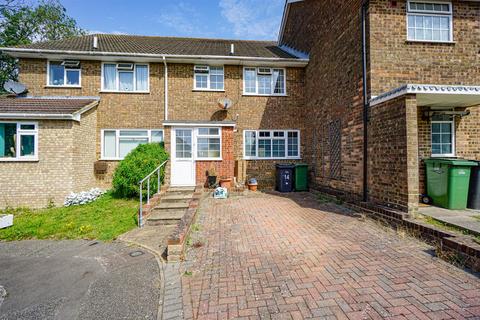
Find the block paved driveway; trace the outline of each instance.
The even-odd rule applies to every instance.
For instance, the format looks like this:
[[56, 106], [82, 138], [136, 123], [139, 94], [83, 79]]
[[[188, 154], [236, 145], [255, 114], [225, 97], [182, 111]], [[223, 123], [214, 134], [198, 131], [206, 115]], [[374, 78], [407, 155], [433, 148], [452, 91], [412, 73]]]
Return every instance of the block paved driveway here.
[[431, 247], [414, 239], [396, 234], [392, 231], [333, 204], [319, 204], [313, 195], [297, 194], [289, 198], [276, 195], [259, 195], [239, 196], [224, 201], [209, 199], [203, 202], [200, 214], [200, 230], [193, 234], [193, 246], [189, 249], [182, 273], [183, 311], [186, 319], [300, 319], [305, 318], [330, 319], [480, 319], [480, 278], [431, 256]]

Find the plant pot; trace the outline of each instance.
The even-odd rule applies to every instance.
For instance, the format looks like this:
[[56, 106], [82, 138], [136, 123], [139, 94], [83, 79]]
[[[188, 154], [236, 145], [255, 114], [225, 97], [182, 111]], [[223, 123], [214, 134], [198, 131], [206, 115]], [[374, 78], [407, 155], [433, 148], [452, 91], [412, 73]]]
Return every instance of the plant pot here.
[[248, 184], [248, 188], [249, 190], [254, 192], [257, 191], [258, 185], [256, 184]]
[[209, 188], [214, 188], [216, 186], [217, 182], [217, 176], [208, 176], [207, 180], [207, 184]]
[[231, 178], [227, 178], [225, 179], [221, 179], [220, 182], [220, 186], [224, 188], [228, 188], [227, 189], [231, 188], [232, 184], [232, 180]]

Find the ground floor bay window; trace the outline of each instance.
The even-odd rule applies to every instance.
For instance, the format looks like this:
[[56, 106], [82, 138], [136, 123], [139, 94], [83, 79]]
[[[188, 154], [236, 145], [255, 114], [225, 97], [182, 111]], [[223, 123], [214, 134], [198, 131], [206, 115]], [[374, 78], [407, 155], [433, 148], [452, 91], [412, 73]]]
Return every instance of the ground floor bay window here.
[[159, 129], [154, 129], [150, 130], [144, 129], [106, 129], [102, 131], [102, 160], [121, 160], [129, 153], [139, 145], [142, 144], [154, 142], [163, 142], [164, 139], [163, 134], [163, 130]]
[[8, 122], [0, 122], [0, 161], [25, 160], [36, 160], [38, 156], [37, 152], [38, 148], [38, 131], [36, 123]]

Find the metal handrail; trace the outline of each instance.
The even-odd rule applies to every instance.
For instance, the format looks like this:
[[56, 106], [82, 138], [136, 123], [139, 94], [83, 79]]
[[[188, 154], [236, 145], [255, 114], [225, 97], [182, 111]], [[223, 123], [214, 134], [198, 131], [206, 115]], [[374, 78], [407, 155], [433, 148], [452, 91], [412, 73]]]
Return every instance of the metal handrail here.
[[157, 174], [157, 193], [161, 192], [160, 191], [161, 186], [160, 181], [160, 172], [161, 168], [165, 166], [168, 161], [169, 160], [166, 160], [143, 179], [139, 182], [139, 196], [140, 202], [139, 217], [138, 224], [140, 228], [143, 226], [143, 186], [146, 180], [147, 182], [147, 204], [151, 203], [150, 202], [150, 179], [156, 172]]

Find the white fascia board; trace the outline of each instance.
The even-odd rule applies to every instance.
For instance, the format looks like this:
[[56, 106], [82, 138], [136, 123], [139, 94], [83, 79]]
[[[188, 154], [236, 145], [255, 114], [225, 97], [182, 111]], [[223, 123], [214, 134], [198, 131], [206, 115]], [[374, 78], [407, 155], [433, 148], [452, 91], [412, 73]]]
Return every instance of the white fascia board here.
[[99, 100], [97, 100], [87, 105], [78, 111], [72, 114], [76, 121], [80, 121], [81, 117], [82, 114], [99, 105]]
[[21, 113], [0, 113], [0, 119], [18, 119], [41, 120], [69, 120], [80, 121], [80, 118], [76, 116], [73, 114], [41, 114]]
[[473, 96], [471, 95], [480, 96], [480, 86], [472, 86], [450, 85], [443, 85], [421, 84], [407, 84], [402, 86], [378, 96], [372, 97], [369, 104], [370, 106], [374, 106], [396, 98], [408, 94], [436, 95], [457, 95], [459, 96], [464, 95]]
[[279, 46], [282, 50], [298, 58], [308, 60], [309, 58], [309, 54], [307, 53], [285, 45], [280, 45], [282, 46]]
[[291, 67], [304, 67], [309, 63], [308, 59], [278, 58], [240, 56], [191, 55], [179, 55], [157, 54], [110, 52], [76, 51], [64, 50], [31, 49], [18, 48], [0, 48], [0, 51], [6, 53], [15, 58], [40, 58], [52, 60], [69, 58], [69, 59], [92, 60], [110, 61], [133, 60], [136, 62], [156, 62], [163, 63], [164, 59], [172, 63], [191, 63], [196, 64], [207, 63], [229, 65], [246, 65], [257, 66], [265, 65]]

